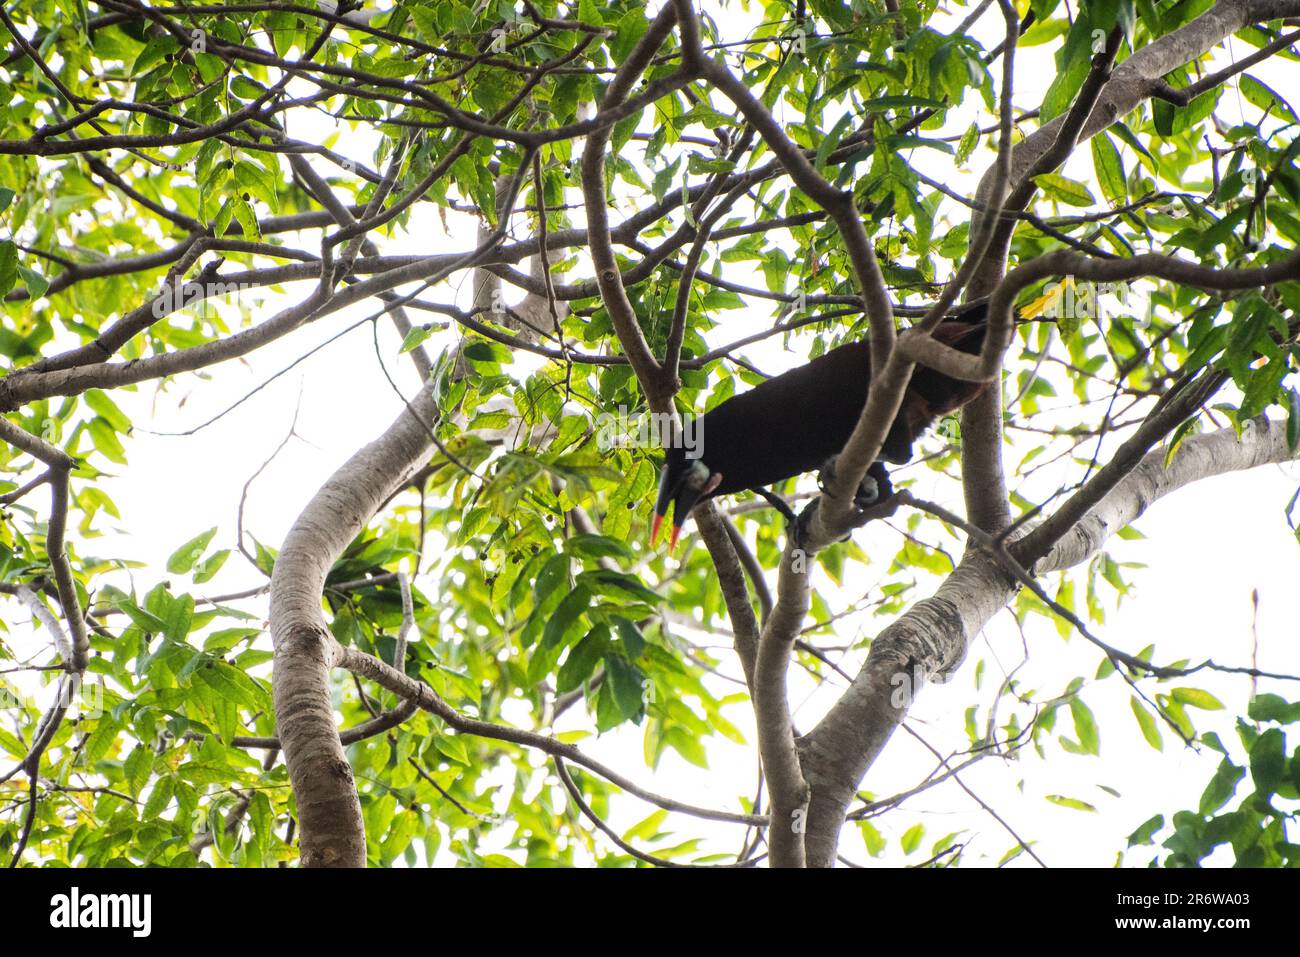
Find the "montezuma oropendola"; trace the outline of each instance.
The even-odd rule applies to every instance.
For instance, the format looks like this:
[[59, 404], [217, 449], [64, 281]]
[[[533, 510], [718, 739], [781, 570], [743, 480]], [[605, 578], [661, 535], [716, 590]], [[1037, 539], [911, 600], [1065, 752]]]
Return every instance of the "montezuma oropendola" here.
[[[761, 491], [773, 483], [826, 467], [846, 444], [866, 403], [871, 374], [870, 345], [864, 340], [837, 347], [806, 364], [771, 378], [749, 391], [726, 400], [701, 417], [694, 458], [679, 444], [666, 450], [652, 529], [652, 545], [657, 541], [670, 504], [674, 514], [668, 543], [674, 548], [686, 516], [700, 500], [747, 490]], [[955, 411], [981, 393], [987, 384], [957, 380], [925, 367], [917, 365], [877, 462], [872, 465], [855, 500], [863, 508], [893, 493], [884, 462], [900, 464], [911, 460], [913, 443], [939, 417]], [[987, 301], [979, 301], [954, 313], [933, 329], [935, 338], [970, 355], [980, 352], [987, 324]]]

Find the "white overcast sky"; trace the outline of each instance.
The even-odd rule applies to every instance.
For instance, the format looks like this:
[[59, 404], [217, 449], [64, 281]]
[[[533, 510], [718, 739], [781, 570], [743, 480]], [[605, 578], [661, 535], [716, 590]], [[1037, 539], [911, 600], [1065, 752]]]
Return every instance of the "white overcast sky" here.
[[[303, 504], [340, 463], [385, 428], [401, 406], [378, 369], [368, 324], [328, 348], [195, 437], [161, 437], [138, 433], [128, 444], [129, 465], [105, 485], [124, 515], [116, 532], [80, 546], [82, 553], [128, 557], [146, 563], [142, 586], [156, 581], [171, 550], [204, 528], [220, 526], [213, 548], [234, 547], [235, 513], [242, 486], [284, 438], [301, 395], [298, 435], [256, 481], [245, 524], [260, 540], [277, 546]], [[1160, 660], [1208, 658], [1245, 665], [1252, 655], [1252, 589], [1259, 590], [1258, 665], [1266, 669], [1300, 674], [1300, 547], [1284, 522], [1284, 509], [1300, 481], [1300, 468], [1269, 468], [1208, 480], [1162, 501], [1137, 523], [1146, 540], [1109, 542], [1114, 558], [1148, 566], [1125, 571], [1138, 588], [1096, 629], [1107, 642], [1133, 652], [1155, 641]], [[1078, 758], [1050, 745], [1043, 760], [1026, 748], [1015, 763], [989, 758], [963, 775], [963, 780], [1052, 865], [1112, 865], [1125, 836], [1154, 813], [1192, 807], [1217, 762], [1216, 755], [1183, 749], [1167, 731], [1163, 754], [1144, 744], [1128, 709], [1128, 686], [1114, 678], [1084, 693], [1101, 722], [1101, 758]], [[367, 305], [333, 316], [203, 376], [185, 375], [158, 393], [152, 383], [116, 398], [141, 429], [183, 431], [209, 418], [325, 339], [374, 309]], [[754, 751], [717, 740], [709, 746], [711, 769], [702, 772], [669, 753], [655, 773], [642, 767], [639, 729], [626, 727], [589, 743], [591, 752], [653, 788], [695, 802], [735, 808], [736, 795], [753, 792]], [[988, 656], [989, 679], [1019, 661], [1020, 634], [1005, 613], [993, 621], [952, 684], [925, 688], [909, 721], [944, 752], [964, 747], [963, 712], [989, 695], [972, 693], [974, 659]], [[952, 784], [917, 798], [876, 824], [894, 838], [920, 819], [928, 832], [912, 862], [926, 858], [933, 839], [964, 830], [969, 863], [995, 863], [1014, 842], [998, 823]], [[1064, 642], [1050, 622], [1033, 618], [1026, 629], [1032, 660], [1019, 676], [1044, 694], [1059, 691], [1073, 674], [1092, 676], [1100, 656], [1078, 635]], [[417, 206], [407, 235], [382, 242], [386, 253], [436, 253], [472, 247], [473, 222], [450, 214], [448, 236], [431, 206]], [[918, 743], [900, 732], [863, 785], [880, 797], [908, 788], [929, 773], [935, 761]], [[1208, 675], [1189, 682], [1210, 688], [1229, 708], [1218, 715], [1193, 712], [1202, 727], [1217, 727], [1225, 740], [1236, 740], [1224, 715], [1241, 712], [1249, 692], [1249, 681]], [[1017, 103], [1035, 106], [1055, 69], [1042, 47], [1019, 51]], [[817, 689], [796, 669], [791, 689], [797, 725], [811, 728], [838, 689]], [[760, 308], [727, 312], [708, 340], [715, 345], [767, 326], [771, 313]], [[215, 594], [260, 584], [262, 577], [236, 554], [202, 593]], [[380, 326], [384, 358], [409, 396], [418, 386], [388, 326]], [[678, 839], [705, 832], [710, 848], [735, 849], [741, 836], [730, 828], [680, 820]], [[917, 157], [957, 189], [970, 190], [991, 153], [981, 148], [968, 175], [954, 177], [942, 156]], [[960, 511], [960, 487], [924, 471], [917, 493]], [[899, 545], [897, 534], [883, 527], [856, 533], [866, 551], [885, 564]], [[769, 373], [797, 363], [799, 356], [769, 342], [747, 351]], [[1279, 90], [1296, 89], [1296, 65], [1252, 71]], [[369, 162], [372, 138], [344, 132], [335, 149]], [[862, 570], [840, 595], [849, 603], [884, 573], [882, 564]], [[625, 827], [654, 810], [635, 801], [618, 803], [613, 823]], [[836, 644], [879, 631], [883, 619], [846, 622]], [[251, 320], [262, 321], [303, 291], [291, 288], [252, 311]], [[468, 277], [462, 274], [434, 294], [468, 304]], [[1061, 808], [1045, 800], [1050, 793], [1077, 798], [1096, 806], [1098, 814]], [[854, 861], [867, 860], [859, 837], [846, 827], [841, 850]], [[330, 130], [294, 117], [290, 133], [322, 139]], [[37, 650], [42, 635], [12, 635], [19, 655]], [[1000, 28], [990, 13], [976, 34], [991, 47]], [[956, 553], [961, 541], [928, 528], [926, 535]], [[751, 728], [747, 705], [729, 711], [741, 728]], [[1011, 467], [1029, 447], [1018, 439], [1006, 460]], [[923, 580], [917, 598], [930, 593], [938, 580]], [[1091, 178], [1086, 148], [1079, 178]], [[1069, 713], [1061, 712], [1057, 728], [1070, 729]], [[425, 594], [437, 596], [432, 579], [424, 579]], [[886, 860], [902, 861], [893, 841]], [[578, 274], [591, 275], [585, 252]], [[1244, 49], [1238, 40], [1220, 61]], [[1230, 118], [1236, 93], [1224, 95]], [[969, 117], [949, 124], [959, 133]], [[1058, 483], [1074, 472], [1046, 476]], [[1298, 697], [1294, 684], [1278, 693]]]

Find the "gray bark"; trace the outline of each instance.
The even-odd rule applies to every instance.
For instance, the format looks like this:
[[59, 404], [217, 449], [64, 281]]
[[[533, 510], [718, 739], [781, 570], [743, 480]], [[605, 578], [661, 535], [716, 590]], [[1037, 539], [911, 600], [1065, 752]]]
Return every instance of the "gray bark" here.
[[323, 585], [334, 562], [380, 507], [422, 463], [432, 443], [430, 428], [437, 410], [428, 384], [380, 437], [357, 452], [319, 489], [295, 522], [277, 557], [271, 582], [270, 617], [274, 652], [273, 689], [278, 733], [298, 806], [302, 865], [309, 867], [363, 867], [367, 860], [359, 797], [341, 740], [330, 696], [330, 675], [340, 649], [327, 627], [322, 608]]

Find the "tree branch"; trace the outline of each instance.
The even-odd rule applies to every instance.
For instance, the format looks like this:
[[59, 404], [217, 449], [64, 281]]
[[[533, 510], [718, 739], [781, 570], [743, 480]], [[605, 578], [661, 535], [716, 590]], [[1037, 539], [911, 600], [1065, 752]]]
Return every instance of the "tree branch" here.
[[[848, 690], [810, 733], [800, 740], [804, 769], [814, 795], [809, 811], [808, 863], [827, 867], [832, 862], [843, 814], [866, 772], [905, 715], [919, 687], [932, 675], [946, 675], [965, 658], [967, 646], [985, 625], [1013, 597], [1017, 581], [984, 552], [972, 549], [932, 597], [921, 600], [877, 636], [865, 663]], [[1137, 519], [1154, 501], [1195, 481], [1217, 475], [1300, 458], [1300, 451], [1287, 446], [1285, 423], [1258, 418], [1247, 425], [1240, 442], [1231, 428], [1185, 439], [1166, 470], [1163, 450], [1152, 451], [1056, 546], [1032, 567], [1038, 576], [1086, 561], [1109, 536]]]

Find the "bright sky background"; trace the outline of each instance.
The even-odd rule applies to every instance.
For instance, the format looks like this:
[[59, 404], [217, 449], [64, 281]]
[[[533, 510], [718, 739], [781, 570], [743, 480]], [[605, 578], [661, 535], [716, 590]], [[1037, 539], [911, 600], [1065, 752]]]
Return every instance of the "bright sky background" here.
[[[368, 324], [335, 343], [194, 437], [137, 435], [128, 444], [129, 466], [106, 486], [124, 515], [117, 532], [81, 547], [83, 553], [130, 557], [148, 565], [141, 584], [153, 582], [174, 548], [211, 525], [221, 526], [212, 548], [233, 548], [240, 488], [284, 439], [301, 395], [298, 435], [256, 481], [250, 497], [245, 526], [263, 542], [278, 546], [299, 510], [336, 467], [389, 424], [401, 406], [379, 370]], [[1266, 669], [1300, 674], [1300, 547], [1285, 523], [1284, 510], [1300, 481], [1300, 467], [1272, 467], [1209, 480], [1158, 503], [1136, 524], [1147, 539], [1107, 543], [1115, 559], [1149, 566], [1126, 571], [1138, 589], [1095, 630], [1104, 640], [1131, 652], [1156, 641], [1158, 660], [1214, 658], [1223, 664], [1249, 664], [1252, 652], [1252, 589], [1259, 590], [1258, 665]], [[1101, 722], [1101, 758], [1072, 757], [1052, 745], [1043, 760], [1026, 748], [1015, 763], [987, 758], [961, 778], [1052, 865], [1112, 865], [1128, 834], [1154, 813], [1192, 807], [1217, 763], [1217, 755], [1184, 749], [1166, 728], [1163, 754], [1146, 746], [1129, 711], [1127, 685], [1114, 678], [1084, 693]], [[374, 309], [371, 303], [333, 316], [204, 376], [185, 375], [158, 394], [152, 384], [115, 398], [141, 428], [162, 432], [186, 430], [214, 415], [318, 344]], [[736, 808], [736, 795], [753, 793], [755, 752], [716, 739], [708, 748], [712, 767], [705, 773], [668, 753], [655, 773], [642, 766], [639, 728], [623, 727], [583, 747], [653, 789], [697, 803]], [[911, 715], [910, 724], [943, 752], [966, 747], [962, 712], [972, 702], [973, 660], [990, 657], [983, 702], [999, 678], [990, 650], [1009, 669], [1020, 657], [1020, 634], [1008, 614], [993, 620], [952, 685], [926, 687]], [[927, 836], [909, 863], [928, 858], [933, 841], [953, 831], [966, 831], [968, 864], [995, 863], [1015, 841], [956, 786], [947, 783], [875, 823], [891, 838], [921, 819]], [[1064, 642], [1046, 619], [1031, 619], [1026, 633], [1033, 659], [1019, 674], [1029, 685], [1055, 694], [1076, 674], [1093, 675], [1100, 654], [1077, 635]], [[452, 235], [446, 235], [432, 206], [417, 206], [408, 235], [381, 242], [386, 253], [436, 253], [472, 248], [475, 228], [469, 217], [448, 214]], [[907, 789], [933, 770], [933, 756], [900, 732], [863, 785], [879, 797]], [[1243, 710], [1251, 687], [1247, 679], [1202, 675], [1186, 683], [1207, 687], [1229, 707], [1218, 715], [1192, 712], [1199, 726], [1236, 741], [1225, 715]], [[1019, 51], [1017, 103], [1036, 106], [1054, 69], [1044, 47]], [[817, 690], [798, 668], [791, 670], [796, 725], [810, 729], [839, 688]], [[755, 309], [728, 312], [709, 340], [713, 346], [769, 325], [768, 303]], [[234, 553], [219, 576], [197, 593], [213, 595], [262, 584], [261, 575]], [[383, 358], [409, 397], [417, 381], [389, 326], [380, 325]], [[705, 833], [715, 849], [738, 849], [740, 829], [679, 819], [678, 839]], [[955, 179], [939, 154], [917, 158], [957, 189], [969, 192], [992, 153], [981, 147], [968, 174]], [[930, 472], [920, 471], [916, 493], [961, 511], [960, 488]], [[862, 548], [886, 563], [899, 545], [898, 534], [882, 526], [856, 533]], [[801, 360], [773, 342], [745, 351], [764, 371], [777, 372]], [[847, 643], [883, 628], [885, 620], [859, 618], [844, 623], [833, 643]], [[841, 592], [844, 603], [857, 599], [885, 570], [879, 565], [863, 568]], [[1296, 65], [1251, 71], [1279, 90], [1295, 89]], [[626, 828], [654, 809], [631, 800], [617, 803], [613, 825]], [[345, 132], [335, 149], [369, 162], [371, 138]], [[469, 305], [467, 273], [428, 295]], [[47, 637], [17, 628], [11, 637], [20, 657], [34, 652]], [[272, 296], [248, 318], [262, 322], [304, 288]], [[845, 827], [840, 850], [855, 862], [869, 860], [853, 828]], [[1098, 814], [1065, 809], [1045, 800], [1050, 793], [1077, 798], [1096, 806]], [[990, 13], [976, 32], [987, 47], [996, 43], [1001, 19]], [[730, 717], [754, 740], [748, 706], [733, 706]], [[298, 116], [290, 133], [323, 139], [328, 127], [308, 128]], [[1028, 448], [1019, 437], [1005, 458], [1010, 469]], [[932, 593], [938, 580], [922, 580], [916, 598]], [[1079, 153], [1083, 179], [1091, 174], [1086, 148]], [[729, 263], [727, 275], [742, 283], [751, 279]], [[955, 556], [961, 540], [948, 536], [942, 543]], [[951, 122], [948, 132], [962, 132], [970, 116]], [[894, 840], [884, 860], [902, 862]], [[434, 352], [450, 340], [447, 334], [430, 340]], [[418, 584], [434, 597], [434, 581], [426, 576]], [[1145, 863], [1150, 853], [1133, 853], [1126, 863]], [[564, 726], [584, 724], [575, 708]], [[1057, 728], [1070, 728], [1068, 712], [1060, 712]], [[577, 274], [591, 275], [585, 251]], [[1295, 698], [1296, 685], [1272, 689]], [[1049, 473], [1043, 480], [1060, 482], [1067, 472]], [[11, 622], [26, 614], [10, 606]], [[955, 223], [965, 218], [946, 203]]]

